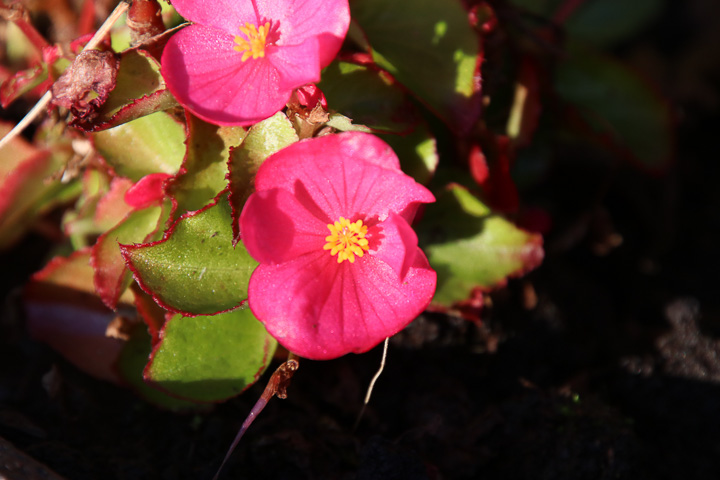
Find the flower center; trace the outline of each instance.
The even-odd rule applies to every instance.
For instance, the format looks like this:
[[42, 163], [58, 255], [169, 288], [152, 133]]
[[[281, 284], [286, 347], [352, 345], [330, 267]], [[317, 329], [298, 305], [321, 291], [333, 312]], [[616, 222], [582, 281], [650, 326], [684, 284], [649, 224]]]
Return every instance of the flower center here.
[[363, 225], [362, 219], [353, 223], [341, 216], [334, 224], [328, 224], [327, 226], [331, 234], [324, 239], [328, 242], [323, 247], [324, 250], [330, 250], [330, 254], [333, 256], [337, 254], [337, 262], [342, 263], [345, 259], [354, 264], [355, 256], [362, 257], [368, 250], [368, 240], [364, 237], [367, 233], [367, 226]]
[[238, 35], [234, 37], [235, 46], [233, 47], [235, 51], [242, 53], [241, 61], [245, 61], [252, 56], [253, 59], [264, 57], [267, 38], [270, 28], [270, 22], [267, 22], [258, 29], [256, 25], [246, 22], [244, 26], [239, 27], [240, 32], [246, 37], [244, 38]]

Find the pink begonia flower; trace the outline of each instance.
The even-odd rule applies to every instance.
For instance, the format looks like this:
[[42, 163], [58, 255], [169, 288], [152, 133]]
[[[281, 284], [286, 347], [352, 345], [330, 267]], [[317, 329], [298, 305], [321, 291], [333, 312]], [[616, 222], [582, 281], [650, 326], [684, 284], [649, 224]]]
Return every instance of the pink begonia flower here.
[[196, 23], [181, 30], [170, 39], [162, 55], [162, 73], [171, 92], [180, 103], [202, 119], [220, 125], [248, 125], [267, 118], [283, 108], [293, 90], [306, 84], [319, 81], [321, 69], [329, 64], [338, 52], [347, 31], [350, 19], [348, 0], [173, 0], [172, 4], [183, 17]]
[[332, 359], [351, 352], [365, 352], [403, 328], [427, 307], [435, 291], [437, 277], [418, 245], [417, 237], [410, 225], [419, 204], [435, 201], [432, 193], [400, 170], [398, 158], [387, 144], [373, 135], [356, 131], [303, 140], [275, 153], [262, 164], [256, 175], [256, 191], [249, 198], [240, 216], [241, 238], [248, 251], [260, 264], [251, 276], [248, 292], [249, 308], [275, 338], [290, 351], [309, 359]]

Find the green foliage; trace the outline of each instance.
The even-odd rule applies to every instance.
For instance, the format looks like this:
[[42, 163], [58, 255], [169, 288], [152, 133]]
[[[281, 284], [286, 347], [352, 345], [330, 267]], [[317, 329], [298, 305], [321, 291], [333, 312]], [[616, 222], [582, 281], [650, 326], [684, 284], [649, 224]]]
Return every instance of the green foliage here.
[[123, 253], [141, 286], [162, 306], [171, 311], [204, 315], [213, 314], [238, 307], [247, 297], [247, 286], [250, 275], [258, 263], [249, 256], [241, 243], [233, 247], [230, 210], [226, 196], [221, 196], [216, 204], [191, 215], [186, 216], [177, 221], [162, 241], [152, 244], [123, 247]]
[[238, 394], [258, 379], [268, 366], [276, 347], [276, 342], [248, 309], [240, 309], [212, 316], [190, 317], [175, 315], [166, 322], [161, 341], [154, 349], [151, 360], [145, 371], [145, 378], [173, 395], [194, 401], [209, 402], [221, 401]]
[[158, 112], [113, 128], [92, 134], [95, 146], [98, 151], [118, 175], [129, 178], [136, 181], [148, 174], [157, 173], [177, 174], [184, 156], [185, 133], [183, 126], [167, 113], [163, 112]]
[[508, 277], [519, 275], [535, 267], [541, 262], [543, 255], [541, 236], [523, 231], [501, 216], [494, 213], [477, 198], [464, 188], [456, 185], [450, 187], [438, 198], [437, 203], [429, 205], [417, 229], [420, 242], [438, 276], [438, 285], [433, 302], [445, 306], [466, 299], [474, 288], [478, 287], [487, 290], [504, 283]]
[[671, 159], [673, 147], [672, 122], [668, 105], [642, 78], [618, 62], [583, 48], [571, 49], [568, 60], [559, 64], [554, 84], [559, 96], [575, 109], [591, 130], [638, 164], [653, 171], [659, 171], [667, 167]]
[[369, 44], [374, 62], [391, 74], [447, 123], [461, 130], [466, 130], [475, 119], [475, 109], [471, 101], [476, 92], [475, 73], [479, 51], [479, 39], [470, 26], [467, 14], [459, 0], [449, 0], [442, 2], [431, 0], [365, 0], [351, 2], [352, 17], [360, 25]]

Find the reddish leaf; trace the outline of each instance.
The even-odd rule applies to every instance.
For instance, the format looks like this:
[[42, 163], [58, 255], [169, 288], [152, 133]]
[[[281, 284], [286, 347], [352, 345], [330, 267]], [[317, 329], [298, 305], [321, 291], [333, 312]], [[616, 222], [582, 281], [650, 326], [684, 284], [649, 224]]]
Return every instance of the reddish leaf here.
[[185, 156], [179, 172], [168, 184], [167, 191], [176, 204], [174, 218], [188, 211], [195, 211], [205, 206], [221, 191], [227, 187], [228, 161], [230, 148], [239, 145], [245, 135], [245, 130], [238, 126], [217, 126], [204, 121], [186, 111], [186, 121], [188, 132]]
[[94, 220], [102, 232], [115, 226], [128, 214], [132, 211], [132, 207], [126, 203], [124, 199], [127, 191], [133, 184], [131, 180], [120, 177], [115, 177], [110, 186], [110, 191], [99, 200], [95, 213]]
[[119, 224], [102, 235], [92, 249], [91, 264], [95, 272], [94, 277], [94, 283], [97, 291], [103, 301], [109, 308], [114, 309], [120, 296], [131, 282], [130, 273], [121, 255], [120, 248], [120, 243], [140, 243], [150, 240], [157, 229], [163, 225], [162, 218], [163, 207], [155, 206], [132, 212]]
[[47, 70], [44, 65], [39, 65], [17, 72], [0, 85], [0, 105], [5, 109], [13, 102], [21, 96], [46, 82], [48, 84], [43, 86], [46, 90], [50, 83], [47, 77]]
[[165, 322], [167, 317], [172, 315], [157, 304], [152, 297], [141, 289], [138, 284], [134, 283], [130, 286], [135, 299], [135, 305], [138, 312], [145, 323], [152, 338], [152, 345], [155, 346], [160, 339], [160, 332]]
[[118, 383], [123, 383], [114, 368], [117, 359], [123, 347], [122, 330], [115, 329], [120, 322], [114, 313], [107, 309], [94, 293], [93, 280], [93, 271], [89, 264], [90, 254], [89, 248], [74, 253], [68, 258], [56, 257], [42, 270], [34, 275], [26, 287], [23, 295], [29, 333], [36, 339], [48, 344], [80, 369], [98, 378]]
[[69, 122], [74, 126], [83, 130], [96, 132], [104, 130], [124, 124], [141, 117], [157, 112], [167, 110], [178, 105], [177, 101], [167, 89], [163, 89], [130, 102], [119, 109], [109, 117], [99, 117], [93, 122]]
[[12, 2], [6, 6], [7, 2], [3, 2], [0, 6], [0, 17], [7, 21], [12, 21], [23, 33], [35, 48], [39, 54], [43, 48], [49, 46], [44, 37], [35, 29], [29, 19], [29, 15], [26, 9], [18, 2]]

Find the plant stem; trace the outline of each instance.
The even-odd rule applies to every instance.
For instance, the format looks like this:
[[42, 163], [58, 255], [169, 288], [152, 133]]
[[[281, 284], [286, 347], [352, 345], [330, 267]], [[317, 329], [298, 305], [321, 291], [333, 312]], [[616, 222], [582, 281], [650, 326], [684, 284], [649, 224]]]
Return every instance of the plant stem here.
[[251, 410], [241, 426], [238, 432], [215, 475], [212, 480], [217, 480], [221, 471], [246, 431], [255, 419], [265, 407], [270, 399], [275, 395], [283, 399], [287, 397], [287, 388], [294, 373], [299, 367], [298, 357], [291, 352], [288, 356], [288, 360], [278, 367], [271, 377], [263, 393]]
[[355, 431], [359, 424], [367, 406], [369, 403], [374, 386], [377, 380], [381, 374], [384, 369], [385, 364], [387, 356], [388, 347], [389, 341], [389, 337], [385, 339], [381, 361], [380, 367], [371, 380], [364, 401], [364, 403], [360, 411], [353, 427], [353, 431]]

